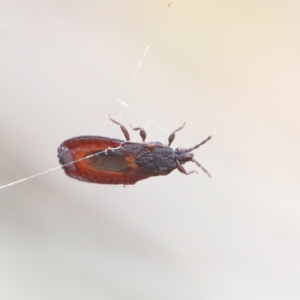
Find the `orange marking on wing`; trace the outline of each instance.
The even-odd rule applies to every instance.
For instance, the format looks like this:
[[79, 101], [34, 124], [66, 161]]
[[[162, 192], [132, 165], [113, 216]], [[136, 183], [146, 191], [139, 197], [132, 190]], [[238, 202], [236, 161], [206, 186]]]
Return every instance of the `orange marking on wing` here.
[[139, 166], [135, 163], [135, 158], [132, 156], [127, 156], [125, 159], [126, 162], [130, 168], [135, 169]]

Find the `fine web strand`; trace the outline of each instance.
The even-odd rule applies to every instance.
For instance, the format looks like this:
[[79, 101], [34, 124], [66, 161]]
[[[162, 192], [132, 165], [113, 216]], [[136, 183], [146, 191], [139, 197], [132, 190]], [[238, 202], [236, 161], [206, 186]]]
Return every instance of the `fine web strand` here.
[[155, 38], [163, 24], [166, 19], [166, 14], [169, 10], [174, 1], [170, 1], [168, 4], [166, 12], [161, 18], [150, 40], [146, 46], [141, 58], [140, 59], [137, 64], [137, 66], [133, 75], [133, 79], [130, 84], [129, 86], [132, 86], [134, 80], [136, 79], [137, 75], [138, 72], [142, 65], [149, 50], [155, 39]]
[[[60, 60], [56, 57], [50, 53], [28, 39], [24, 37], [16, 31], [3, 24], [0, 24], [0, 29], [4, 30], [12, 35], [16, 38], [21, 40], [43, 54], [50, 59], [77, 76], [92, 86], [108, 96], [112, 99], [116, 101], [121, 105], [132, 110], [137, 114], [141, 114], [141, 112], [135, 110], [130, 107], [129, 108], [129, 104], [120, 99], [97, 84], [76, 70]], [[24, 178], [10, 183], [2, 186], [0, 186], [0, 189], [6, 188], [14, 185], [43, 175], [62, 168], [66, 166], [82, 160], [87, 159], [93, 156], [106, 151], [106, 150], [72, 162], [67, 164], [55, 167], [47, 170]], [[148, 51], [154, 40], [166, 16], [164, 15], [157, 26], [155, 31], [147, 45], [140, 60], [139, 60], [133, 77], [136, 78], [136, 74], [142, 65], [145, 58], [148, 53]], [[147, 121], [146, 130], [150, 123], [156, 124], [152, 120], [147, 117]], [[168, 5], [168, 11], [172, 3], [172, 0]], [[122, 112], [119, 117], [120, 119], [122, 116]], [[163, 131], [167, 132], [166, 130]]]
[[[118, 147], [114, 148], [112, 148], [110, 147], [102, 151], [89, 155], [85, 157], [60, 166], [52, 168], [42, 172], [36, 174], [22, 179], [18, 180], [2, 186], [0, 186], [0, 189], [3, 189], [14, 185], [25, 181], [36, 177], [41, 176], [48, 173], [62, 168], [75, 163], [92, 157], [98, 155], [102, 153], [107, 153], [107, 150], [113, 150], [118, 149], [126, 142], [122, 142]], [[127, 143], [130, 141], [126, 141]]]
[[[128, 109], [130, 109], [137, 114], [144, 115], [144, 114], [130, 107], [129, 104], [120, 99], [103, 88], [73, 68], [63, 62], [56, 57], [37, 45], [8, 27], [4, 24], [0, 24], [0, 28], [8, 32], [17, 38], [21, 40], [37, 50], [69, 71], [79, 77], [86, 82], [119, 103], [121, 105]], [[118, 149], [122, 144], [117, 148], [109, 148], [103, 151], [85, 157], [78, 160], [73, 161], [67, 164], [55, 167], [47, 170], [24, 178], [10, 183], [2, 186], [0, 186], [0, 189], [6, 188], [14, 185], [43, 175], [62, 168], [68, 165], [73, 164], [79, 161], [87, 159], [96, 155], [104, 152], [109, 149]], [[139, 60], [133, 77], [135, 80], [138, 70], [140, 69], [145, 58], [148, 53], [148, 51], [153, 43], [155, 38], [165, 19], [166, 15], [164, 15], [157, 26], [155, 31], [147, 45], [140, 60]], [[147, 116], [146, 130], [151, 123], [156, 124], [158, 128], [169, 134], [171, 133], [165, 129], [151, 120]], [[186, 145], [188, 144], [176, 136], [177, 140]], [[167, 10], [169, 10], [174, 1], [169, 2]], [[119, 118], [123, 117], [121, 113]]]
[[127, 108], [129, 107], [129, 105], [115, 96], [109, 92], [107, 91], [99, 85], [94, 82], [66, 64], [53, 55], [48, 52], [37, 45], [26, 38], [25, 38], [19, 34], [15, 31], [9, 28], [3, 24], [1, 24], [1, 29], [9, 32], [14, 36], [33, 47], [34, 48], [58, 64], [62, 66], [69, 71], [79, 77], [86, 82], [94, 87], [98, 89], [105, 94]]

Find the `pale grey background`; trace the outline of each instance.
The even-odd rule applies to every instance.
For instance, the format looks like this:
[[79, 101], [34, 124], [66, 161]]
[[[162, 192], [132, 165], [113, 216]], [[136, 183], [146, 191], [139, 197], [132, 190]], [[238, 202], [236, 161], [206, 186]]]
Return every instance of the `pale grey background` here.
[[[58, 166], [56, 150], [61, 141], [75, 136], [88, 134], [122, 138], [120, 129], [108, 121], [108, 112], [126, 125], [147, 126], [148, 140], [167, 141], [168, 134], [164, 130], [171, 131], [187, 121], [186, 127], [177, 136], [174, 146], [193, 146], [212, 133], [213, 139], [195, 152], [197, 159], [215, 176], [212, 181], [204, 174], [185, 176], [176, 171], [166, 177], [152, 178], [128, 187], [90, 184], [70, 179], [60, 170], [0, 190], [0, 299], [9, 299], [173, 299], [300, 299], [300, 182], [300, 124], [299, 120], [300, 102], [300, 1], [239, 0], [221, 1], [178, 0], [168, 9], [168, 1], [134, 1], [0, 0], [1, 75], [0, 126], [0, 186]], [[153, 41], [138, 71], [137, 66], [147, 46]], [[114, 97], [129, 104], [129, 109], [121, 105]], [[133, 139], [140, 140], [137, 132], [131, 134]], [[188, 164], [187, 169], [195, 168], [194, 164]]]

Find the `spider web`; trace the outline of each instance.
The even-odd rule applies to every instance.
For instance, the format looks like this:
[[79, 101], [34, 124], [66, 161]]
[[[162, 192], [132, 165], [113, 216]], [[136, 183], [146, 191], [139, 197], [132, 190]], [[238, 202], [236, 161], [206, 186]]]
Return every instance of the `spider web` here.
[[[28, 45], [35, 50], [43, 54], [56, 64], [62, 67], [68, 71], [72, 73], [91, 86], [99, 90], [113, 101], [117, 102], [123, 107], [119, 115], [118, 120], [121, 119], [124, 108], [132, 111], [136, 114], [140, 115], [144, 115], [147, 121], [145, 128], [146, 131], [150, 124], [154, 124], [162, 131], [170, 134], [170, 131], [167, 130], [162, 126], [156, 123], [141, 111], [137, 110], [122, 99], [114, 95], [91, 79], [64, 62], [56, 56], [49, 51], [40, 46], [36, 43], [28, 39], [17, 31], [10, 27], [5, 24], [1, 24], [1, 31], [9, 34], [15, 38], [23, 42]], [[161, 16], [157, 23], [156, 27], [141, 55], [136, 64], [136, 66], [130, 82], [128, 90], [133, 88], [138, 76], [139, 71], [140, 71], [152, 45], [161, 27], [163, 26], [167, 19], [167, 13], [171, 8], [175, 1], [170, 1], [161, 4], [165, 6], [164, 11]], [[0, 186], [0, 189], [6, 188], [33, 178], [38, 177], [53, 171], [60, 169], [68, 164], [64, 165], [55, 167], [49, 169], [4, 185]], [[188, 144], [176, 136], [177, 140], [186, 145]], [[102, 122], [106, 120], [105, 118]], [[71, 164], [75, 162], [70, 163]]]

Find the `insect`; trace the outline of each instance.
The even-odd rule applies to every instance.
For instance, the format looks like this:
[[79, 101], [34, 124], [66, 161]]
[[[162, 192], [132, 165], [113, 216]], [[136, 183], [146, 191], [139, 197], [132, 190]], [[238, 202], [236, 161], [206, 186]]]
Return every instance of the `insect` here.
[[134, 184], [138, 181], [154, 176], [167, 175], [176, 168], [182, 173], [188, 175], [197, 172], [194, 170], [187, 172], [183, 165], [187, 162], [192, 161], [198, 166], [210, 177], [209, 172], [204, 168], [194, 158], [193, 150], [198, 148], [212, 138], [211, 136], [195, 146], [187, 149], [177, 148], [174, 150], [170, 147], [175, 138], [175, 134], [184, 127], [185, 123], [170, 134], [167, 145], [157, 142], [146, 142], [146, 133], [144, 129], [139, 127], [135, 128], [131, 126], [133, 130], [139, 130], [143, 143], [131, 142], [129, 134], [126, 128], [121, 124], [109, 116], [111, 121], [119, 125], [127, 141], [98, 136], [80, 136], [65, 141], [58, 147], [58, 154], [59, 160], [68, 176], [82, 181], [105, 184], [120, 184], [127, 185]]

